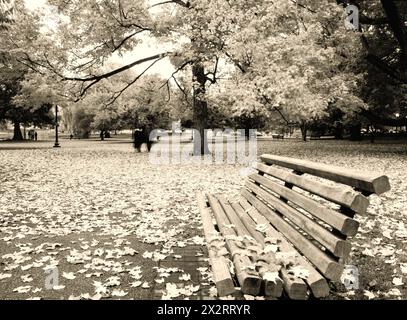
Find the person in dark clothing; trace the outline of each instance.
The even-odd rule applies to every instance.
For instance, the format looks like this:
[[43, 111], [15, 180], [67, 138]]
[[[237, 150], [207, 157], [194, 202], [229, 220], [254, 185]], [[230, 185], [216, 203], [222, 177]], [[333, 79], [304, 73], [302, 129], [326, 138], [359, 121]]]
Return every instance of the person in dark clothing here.
[[34, 135], [34, 140], [37, 141], [38, 135], [38, 134], [35, 130]]
[[142, 131], [136, 130], [134, 133], [134, 141], [133, 139], [134, 148], [139, 152], [141, 152], [141, 146], [144, 142], [144, 136]]
[[73, 134], [71, 132], [70, 136], [70, 140], [74, 139], [73, 138]]
[[149, 139], [148, 133], [145, 127], [140, 131], [141, 130], [136, 130], [134, 133], [134, 141], [133, 139], [134, 148], [139, 152], [141, 152], [141, 147], [144, 142], [145, 144], [146, 142], [148, 151], [150, 151], [152, 143], [151, 142]]

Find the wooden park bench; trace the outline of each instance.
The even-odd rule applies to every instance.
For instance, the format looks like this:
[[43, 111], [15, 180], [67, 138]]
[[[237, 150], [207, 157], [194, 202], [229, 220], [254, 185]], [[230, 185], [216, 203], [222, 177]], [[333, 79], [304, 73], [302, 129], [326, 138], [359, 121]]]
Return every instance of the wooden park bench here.
[[[198, 194], [198, 203], [201, 213], [213, 277], [217, 287], [219, 297], [235, 293], [235, 286], [240, 286], [243, 294], [279, 297], [285, 293], [290, 299], [305, 299], [311, 295], [317, 298], [329, 296], [329, 281], [338, 282], [343, 272], [345, 263], [351, 251], [351, 242], [348, 237], [357, 235], [359, 224], [354, 218], [355, 213], [364, 215], [370, 202], [367, 196], [374, 194], [380, 195], [390, 189], [389, 179], [384, 175], [362, 172], [314, 162], [266, 154], [261, 156], [261, 160], [253, 165], [256, 172], [248, 176], [239, 198], [228, 200], [221, 194]], [[230, 274], [230, 261], [233, 262], [235, 275]]]

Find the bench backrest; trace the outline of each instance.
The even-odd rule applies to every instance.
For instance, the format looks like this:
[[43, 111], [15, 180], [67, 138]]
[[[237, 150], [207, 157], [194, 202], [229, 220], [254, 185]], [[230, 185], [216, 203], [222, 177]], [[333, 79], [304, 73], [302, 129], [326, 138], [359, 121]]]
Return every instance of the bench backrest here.
[[389, 180], [385, 175], [364, 173], [309, 161], [271, 155], [261, 155], [261, 162], [257, 162], [253, 167], [259, 172], [249, 176], [242, 191], [243, 198], [253, 206], [309, 260], [313, 263], [324, 276], [332, 280], [339, 280], [343, 270], [343, 264], [351, 252], [351, 245], [346, 237], [356, 235], [359, 225], [357, 221], [353, 219], [355, 213], [364, 214], [369, 204], [369, 200], [366, 196], [374, 193], [379, 194], [390, 190]]

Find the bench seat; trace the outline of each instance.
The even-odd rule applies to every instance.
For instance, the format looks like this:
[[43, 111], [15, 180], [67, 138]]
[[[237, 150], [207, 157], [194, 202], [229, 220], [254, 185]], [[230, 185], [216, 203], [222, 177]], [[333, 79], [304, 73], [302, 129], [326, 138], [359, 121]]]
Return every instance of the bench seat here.
[[[365, 214], [369, 203], [368, 196], [374, 193], [378, 195], [390, 190], [389, 180], [385, 175], [367, 173], [298, 159], [269, 155], [262, 155], [259, 162], [254, 164], [255, 173], [248, 175], [239, 197], [229, 198], [222, 194], [209, 194], [199, 193], [197, 197], [204, 227], [213, 275], [220, 296], [232, 294], [236, 285], [241, 287], [242, 293], [252, 295], [264, 295], [277, 298], [284, 294], [292, 299], [305, 299], [312, 295], [316, 298], [329, 296], [329, 281], [340, 281], [346, 261], [351, 253], [351, 238], [357, 234], [359, 223], [354, 218], [355, 214]], [[233, 264], [235, 274], [230, 274], [229, 259]]]

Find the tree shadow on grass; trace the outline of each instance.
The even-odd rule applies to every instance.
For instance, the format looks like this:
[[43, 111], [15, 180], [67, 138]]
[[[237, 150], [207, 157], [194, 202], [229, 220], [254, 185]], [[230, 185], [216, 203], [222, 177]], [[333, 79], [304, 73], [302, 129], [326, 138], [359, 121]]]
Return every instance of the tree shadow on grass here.
[[6, 140], [4, 141], [0, 141], [0, 151], [5, 150], [31, 150], [42, 149], [40, 150], [47, 149], [52, 149], [53, 144], [51, 143], [53, 142], [49, 142], [49, 144], [44, 145], [44, 141], [41, 141], [41, 143], [37, 142], [18, 141]]
[[53, 147], [52, 146], [48, 147], [4, 147], [0, 145], [0, 151], [6, 151], [23, 150], [40, 150], [49, 149], [53, 149]]

